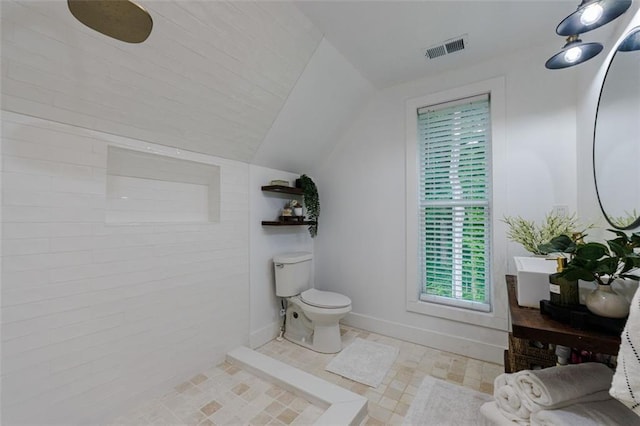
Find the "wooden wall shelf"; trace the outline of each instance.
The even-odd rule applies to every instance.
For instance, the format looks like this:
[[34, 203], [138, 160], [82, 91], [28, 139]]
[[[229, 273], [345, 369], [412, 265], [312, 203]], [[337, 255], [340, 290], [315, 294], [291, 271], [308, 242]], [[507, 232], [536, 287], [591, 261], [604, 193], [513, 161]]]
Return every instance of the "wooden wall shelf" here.
[[573, 328], [569, 325], [557, 321], [541, 313], [539, 309], [522, 307], [517, 304], [516, 291], [517, 276], [507, 275], [506, 277], [513, 335], [518, 338], [540, 341], [546, 343], [553, 343], [574, 348], [584, 349], [598, 353], [617, 355], [620, 343], [620, 336], [591, 330], [580, 330]]
[[303, 192], [301, 188], [290, 187], [286, 186], [274, 185], [270, 185], [266, 186], [261, 186], [262, 191], [279, 193], [295, 195], [303, 195]]
[[[261, 187], [262, 191], [268, 192], [300, 196], [304, 195], [302, 189], [293, 187], [278, 185], [269, 185]], [[316, 223], [312, 221], [292, 220], [278, 220], [274, 221], [261, 221], [262, 226], [284, 227], [299, 226], [306, 226], [311, 225]]]
[[310, 225], [315, 223], [316, 222], [308, 221], [263, 221], [261, 222], [263, 226], [297, 226]]

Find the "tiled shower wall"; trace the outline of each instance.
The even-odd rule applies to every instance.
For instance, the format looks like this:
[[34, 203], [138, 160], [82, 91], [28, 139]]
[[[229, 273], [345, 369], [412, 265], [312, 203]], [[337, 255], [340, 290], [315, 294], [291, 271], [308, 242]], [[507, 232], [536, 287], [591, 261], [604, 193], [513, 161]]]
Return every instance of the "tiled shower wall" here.
[[[229, 349], [248, 342], [249, 312], [248, 164], [190, 153], [2, 111], [2, 423], [48, 423], [83, 424], [107, 420], [139, 398], [148, 397], [221, 360]], [[107, 145], [160, 152], [180, 158], [218, 165], [221, 173], [220, 222], [109, 225], [105, 223]]]

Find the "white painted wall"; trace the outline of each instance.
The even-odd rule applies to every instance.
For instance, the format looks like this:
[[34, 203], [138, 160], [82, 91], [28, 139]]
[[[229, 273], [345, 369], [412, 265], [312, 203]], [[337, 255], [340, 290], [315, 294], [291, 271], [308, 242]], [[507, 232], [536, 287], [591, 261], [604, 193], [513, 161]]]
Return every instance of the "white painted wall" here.
[[[349, 130], [343, 135], [337, 148], [315, 173], [323, 195], [323, 225], [316, 242], [316, 287], [344, 293], [353, 300], [353, 313], [345, 319], [348, 323], [436, 347], [502, 363], [502, 350], [506, 345], [506, 332], [408, 312], [405, 307], [405, 151], [405, 103], [407, 99], [503, 75], [506, 81], [506, 119], [507, 163], [493, 165], [507, 170], [507, 210], [496, 214], [522, 215], [539, 221], [555, 205], [566, 205], [576, 210], [576, 150], [575, 71], [553, 73], [544, 69], [544, 61], [558, 47], [546, 46], [439, 76], [415, 81], [378, 92]], [[505, 282], [501, 280], [493, 284], [498, 303], [506, 303], [504, 296]], [[500, 257], [510, 259], [524, 251], [513, 243]], [[515, 271], [512, 265], [493, 265], [505, 273]]]
[[319, 159], [325, 159], [336, 145], [339, 137], [362, 109], [373, 92], [373, 87], [327, 40], [323, 38], [291, 92], [285, 104], [253, 158], [252, 163], [279, 169], [307, 173], [315, 167]]
[[[2, 176], [2, 424], [85, 424], [108, 420], [143, 397], [164, 393], [173, 385], [222, 360], [228, 350], [248, 342], [249, 318], [249, 168], [248, 164], [173, 149], [3, 111], [2, 122], [3, 171]], [[107, 144], [175, 156], [221, 167], [220, 222], [105, 225]]]
[[[266, 185], [273, 179], [287, 179], [292, 186], [301, 173], [310, 174], [322, 159], [327, 158], [341, 134], [363, 107], [373, 92], [372, 85], [329, 43], [323, 39], [296, 84], [287, 101], [253, 159], [250, 169], [250, 210], [251, 306], [250, 345], [256, 347], [275, 337], [279, 331], [282, 319], [279, 315], [280, 303], [276, 297], [272, 258], [279, 253], [295, 251], [314, 251], [314, 240], [309, 236], [306, 227], [262, 227], [261, 220], [275, 220], [284, 203], [293, 197], [260, 191], [261, 186]], [[324, 188], [319, 188], [321, 202], [324, 206]], [[320, 233], [324, 232], [324, 217], [321, 217]], [[291, 170], [299, 173], [288, 173], [280, 170]]]
[[268, 185], [271, 180], [276, 179], [289, 180], [292, 186], [299, 175], [259, 166], [251, 165], [249, 171], [250, 176], [249, 183], [250, 209], [249, 221], [250, 237], [250, 343], [252, 347], [260, 346], [277, 336], [283, 318], [279, 316], [280, 302], [275, 293], [275, 286], [273, 264], [272, 259], [276, 254], [288, 252], [301, 251], [313, 252], [313, 240], [309, 235], [306, 226], [279, 227], [269, 227], [260, 225], [262, 220], [277, 220], [280, 211], [288, 201], [295, 198], [301, 201], [301, 197], [261, 191], [261, 186]]

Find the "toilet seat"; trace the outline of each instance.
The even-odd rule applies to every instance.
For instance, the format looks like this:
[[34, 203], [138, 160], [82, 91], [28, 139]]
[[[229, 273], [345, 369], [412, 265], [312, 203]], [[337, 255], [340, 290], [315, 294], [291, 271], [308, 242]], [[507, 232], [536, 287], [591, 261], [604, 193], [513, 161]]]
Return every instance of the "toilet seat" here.
[[351, 300], [346, 296], [338, 293], [318, 290], [313, 288], [305, 291], [300, 294], [300, 299], [302, 302], [315, 307], [333, 309], [343, 308], [351, 305]]

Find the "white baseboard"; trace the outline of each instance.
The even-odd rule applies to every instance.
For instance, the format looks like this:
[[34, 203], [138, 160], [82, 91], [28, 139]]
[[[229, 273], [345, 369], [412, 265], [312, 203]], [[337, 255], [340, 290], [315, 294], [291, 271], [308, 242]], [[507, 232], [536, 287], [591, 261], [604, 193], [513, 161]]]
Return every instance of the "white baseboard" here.
[[[437, 349], [462, 355], [472, 358], [503, 365], [505, 346], [496, 345], [485, 342], [445, 334], [435, 331], [384, 320], [351, 312], [342, 320], [343, 324], [357, 328]], [[505, 330], [505, 343], [507, 342], [507, 334]]]
[[276, 321], [263, 327], [256, 331], [252, 332], [249, 337], [249, 345], [251, 349], [257, 348], [263, 345], [277, 337], [280, 331], [281, 321]]

